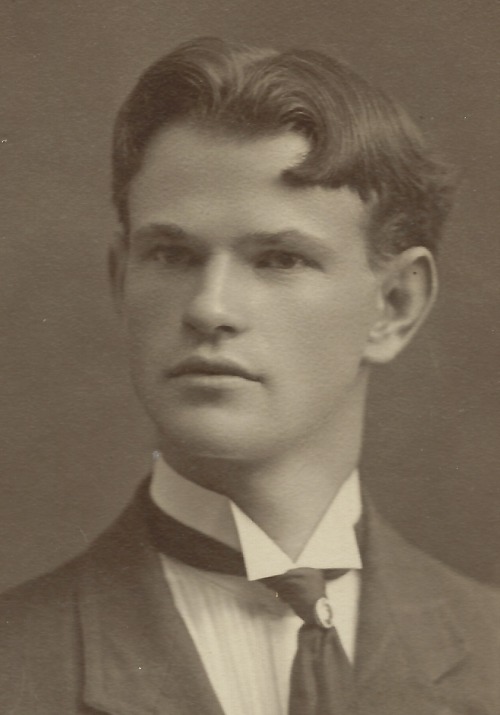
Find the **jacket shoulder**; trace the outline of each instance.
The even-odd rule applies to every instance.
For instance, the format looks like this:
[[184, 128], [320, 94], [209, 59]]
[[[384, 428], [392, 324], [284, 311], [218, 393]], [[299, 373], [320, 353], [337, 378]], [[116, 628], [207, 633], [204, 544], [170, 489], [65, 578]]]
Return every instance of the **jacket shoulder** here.
[[500, 588], [496, 586], [479, 581], [456, 569], [408, 541], [402, 536], [386, 525], [387, 531], [391, 531], [399, 559], [403, 558], [409, 565], [415, 574], [425, 574], [426, 579], [432, 584], [436, 585], [438, 592], [442, 587], [450, 595], [457, 594], [465, 598], [469, 598], [483, 600], [494, 608], [500, 608]]
[[75, 591], [80, 560], [76, 560], [47, 575], [36, 578], [3, 594], [0, 599], [0, 712], [27, 714], [27, 707], [31, 707], [30, 713], [45, 715], [44, 702], [61, 703], [68, 713], [79, 712], [73, 702], [77, 688], [73, 686], [79, 679], [76, 655], [80, 648]]
[[377, 567], [397, 592], [397, 599], [408, 603], [444, 603], [450, 614], [467, 634], [472, 634], [474, 640], [492, 643], [500, 654], [500, 589], [495, 586], [480, 582], [458, 571], [409, 542], [380, 517], [375, 513], [372, 517], [375, 522], [372, 526], [372, 536], [375, 535]]
[[50, 619], [52, 613], [60, 617], [61, 613], [74, 602], [75, 586], [78, 579], [82, 557], [80, 556], [50, 572], [32, 579], [18, 586], [12, 588], [0, 595], [0, 633], [3, 638], [10, 627], [17, 627], [28, 619], [31, 623], [32, 617], [44, 614]]
[[116, 576], [130, 569], [133, 563], [141, 563], [144, 557], [142, 546], [145, 540], [137, 510], [134, 506], [128, 508], [115, 523], [93, 542], [85, 552], [47, 574], [35, 578], [0, 595], [0, 713], [15, 713], [21, 715], [50, 715], [54, 712], [77, 713], [91, 713], [80, 701], [83, 675], [82, 664], [83, 646], [81, 628], [81, 608], [85, 600], [99, 601], [101, 594], [113, 589]]

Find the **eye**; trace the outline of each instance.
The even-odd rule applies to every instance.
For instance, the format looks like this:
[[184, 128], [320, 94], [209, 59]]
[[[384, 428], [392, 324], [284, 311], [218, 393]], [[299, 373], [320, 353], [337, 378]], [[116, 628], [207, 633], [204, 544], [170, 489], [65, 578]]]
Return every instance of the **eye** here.
[[169, 266], [173, 267], [180, 266], [187, 266], [195, 264], [197, 261], [197, 257], [191, 248], [183, 245], [160, 245], [153, 248], [149, 256], [155, 261], [165, 266]]
[[268, 268], [282, 270], [292, 270], [298, 268], [312, 266], [314, 262], [304, 256], [289, 250], [277, 249], [269, 250], [259, 256], [256, 263], [258, 268]]

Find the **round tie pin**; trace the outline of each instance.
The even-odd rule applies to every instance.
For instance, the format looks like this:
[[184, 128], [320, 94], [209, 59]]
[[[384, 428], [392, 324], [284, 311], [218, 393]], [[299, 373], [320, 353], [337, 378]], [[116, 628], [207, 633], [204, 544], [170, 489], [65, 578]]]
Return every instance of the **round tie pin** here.
[[334, 627], [334, 614], [332, 605], [326, 596], [325, 596], [318, 599], [314, 607], [314, 612], [316, 623], [321, 627], [327, 629]]

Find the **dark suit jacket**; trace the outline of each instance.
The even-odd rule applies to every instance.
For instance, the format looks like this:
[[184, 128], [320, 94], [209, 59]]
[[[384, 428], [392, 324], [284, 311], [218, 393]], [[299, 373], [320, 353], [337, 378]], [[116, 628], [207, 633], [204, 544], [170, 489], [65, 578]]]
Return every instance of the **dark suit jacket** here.
[[[223, 715], [187, 630], [175, 608], [156, 553], [151, 546], [141, 510], [134, 502], [120, 518], [84, 555], [52, 573], [13, 590], [0, 598], [0, 714], [6, 715]], [[360, 715], [500, 715], [500, 595], [457, 574], [408, 545], [368, 507], [363, 554], [364, 566], [356, 665], [356, 684]]]

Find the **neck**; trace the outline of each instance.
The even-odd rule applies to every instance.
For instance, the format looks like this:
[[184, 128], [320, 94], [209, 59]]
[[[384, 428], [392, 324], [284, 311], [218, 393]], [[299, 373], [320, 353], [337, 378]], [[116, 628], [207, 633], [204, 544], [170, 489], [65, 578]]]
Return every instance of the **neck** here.
[[234, 461], [212, 459], [194, 460], [190, 458], [188, 462], [164, 451], [165, 459], [184, 477], [208, 489], [223, 494], [233, 501], [243, 511], [293, 560], [299, 556], [323, 515], [330, 505], [343, 483], [357, 466], [360, 453], [363, 422], [363, 413], [358, 410], [344, 417], [341, 428], [324, 435], [320, 429], [313, 439], [290, 447], [285, 454], [281, 453], [260, 463], [241, 463]]
[[357, 466], [357, 458], [344, 459], [337, 455], [335, 460], [329, 460], [325, 454], [322, 460], [319, 454], [315, 460], [294, 460], [292, 456], [261, 473], [254, 473], [253, 478], [246, 483], [244, 489], [228, 495], [293, 561], [299, 556], [325, 512], [332, 502], [343, 483]]

